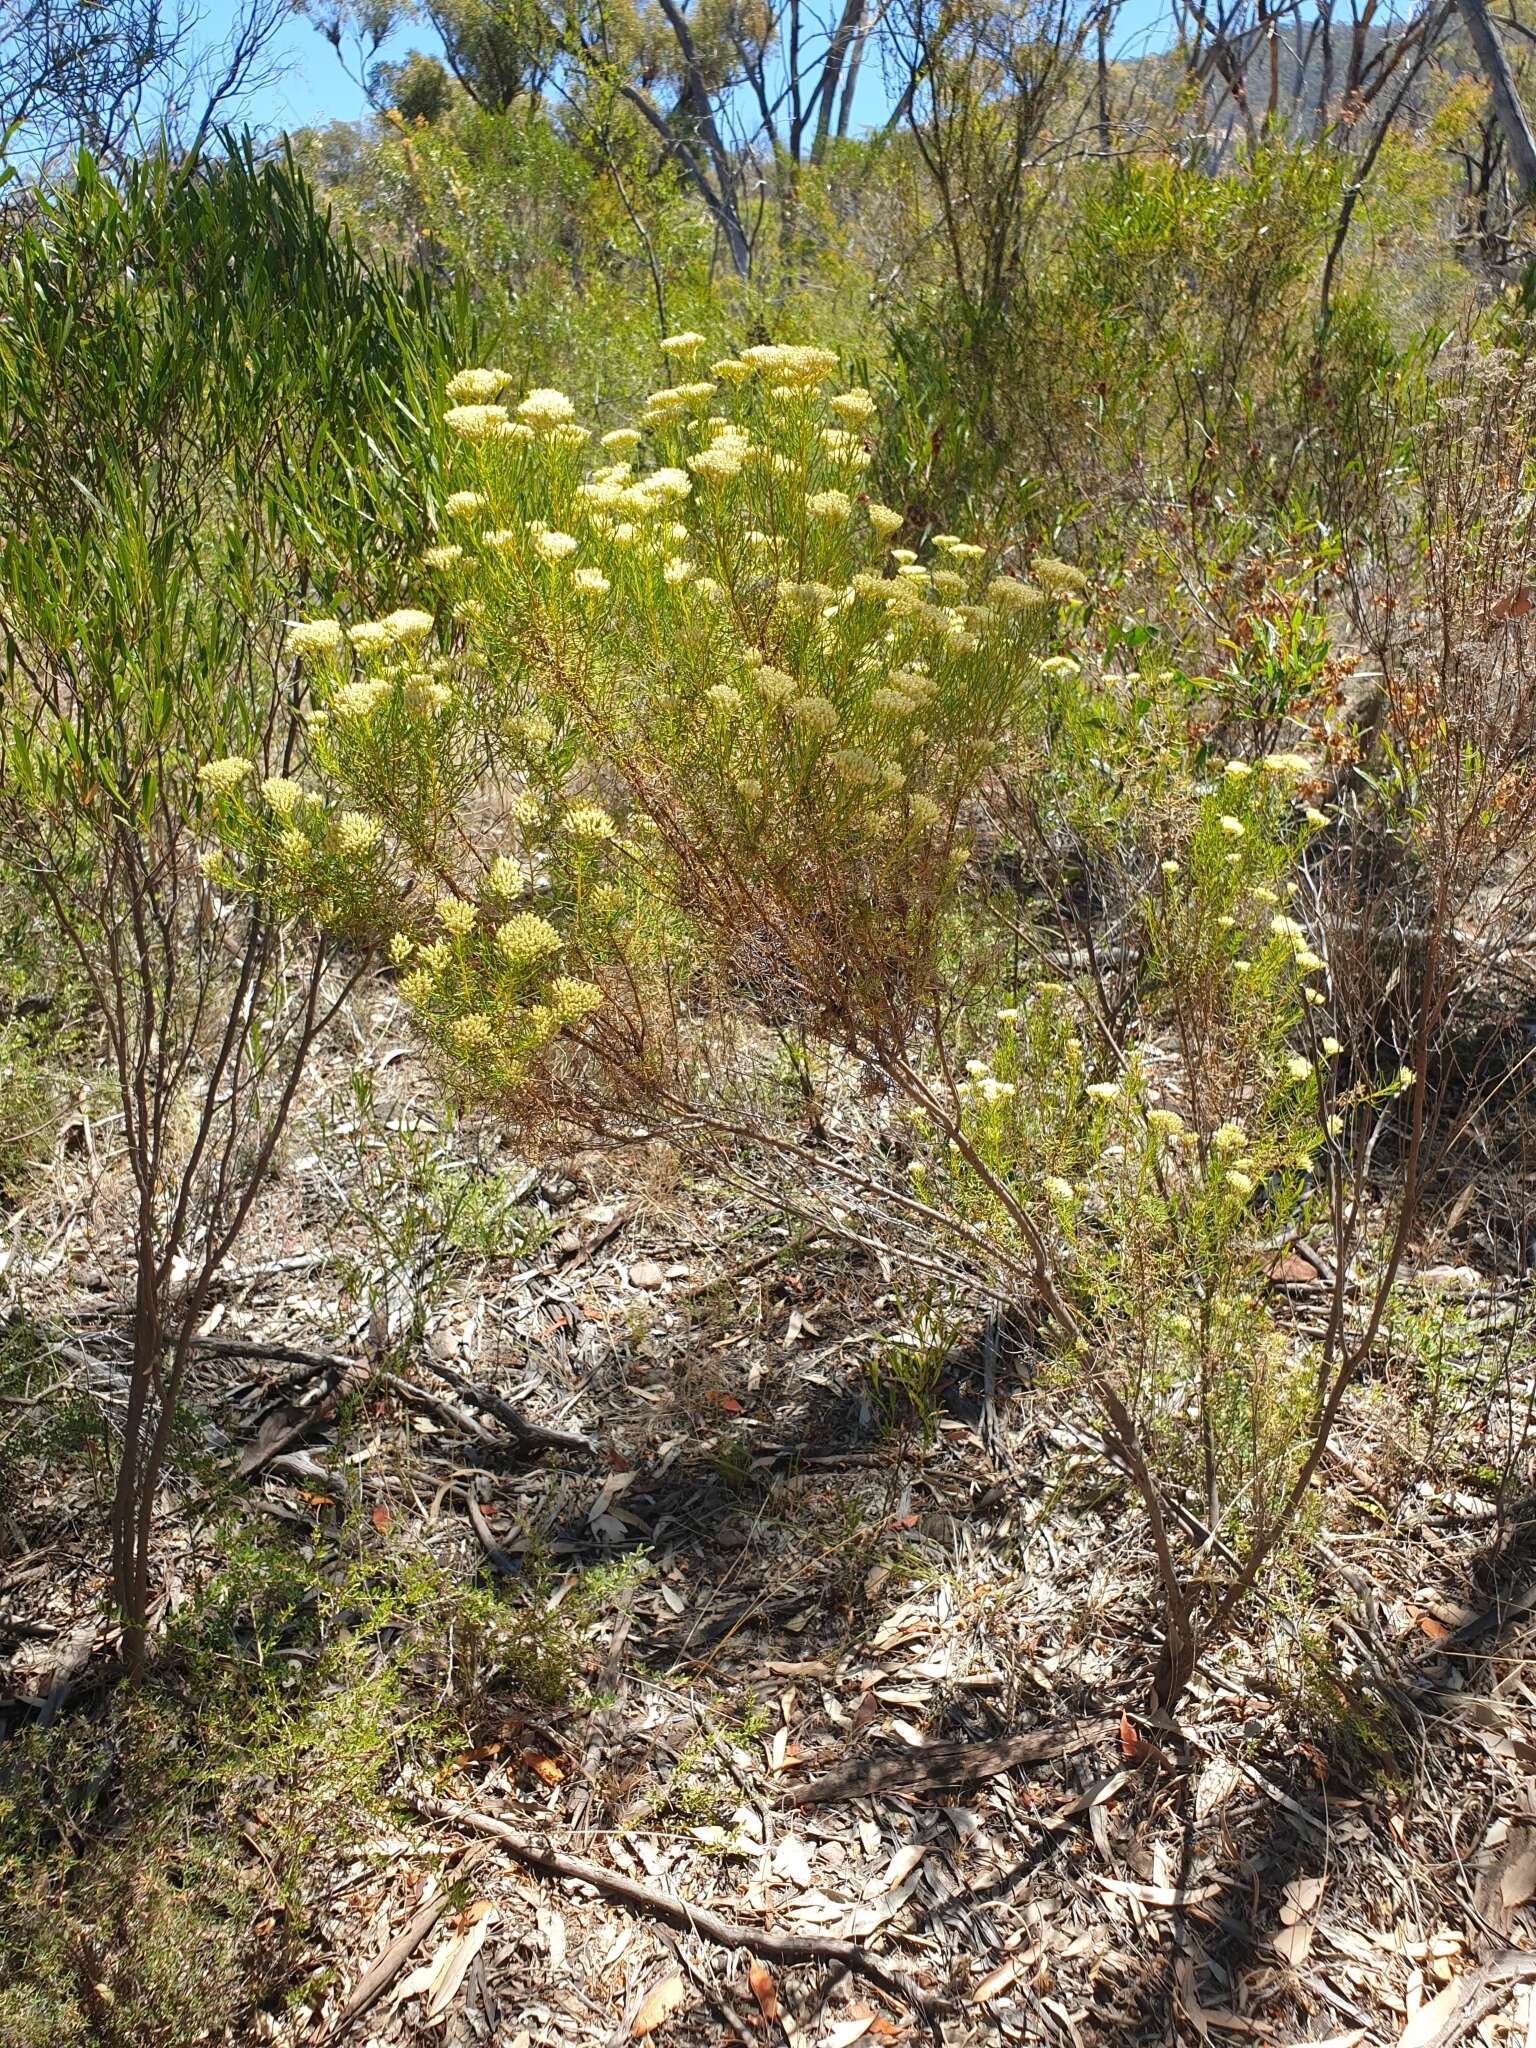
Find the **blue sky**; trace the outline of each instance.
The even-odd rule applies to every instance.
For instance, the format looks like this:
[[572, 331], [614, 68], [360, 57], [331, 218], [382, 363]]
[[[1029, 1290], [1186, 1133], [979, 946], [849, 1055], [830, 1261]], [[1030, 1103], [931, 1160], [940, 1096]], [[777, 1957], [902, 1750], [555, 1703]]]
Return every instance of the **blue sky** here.
[[[282, 130], [359, 118], [369, 110], [360, 88], [348, 75], [337, 54], [305, 14], [295, 13], [285, 21], [272, 46], [272, 60], [282, 66], [282, 76], [274, 83], [251, 97], [242, 110], [242, 119], [261, 130]], [[203, 17], [204, 33], [213, 41], [227, 36], [235, 9], [231, 0], [212, 0]], [[387, 56], [401, 56], [410, 46], [431, 47], [434, 40], [429, 25], [416, 24], [387, 51]]]
[[[328, 42], [305, 14], [295, 13], [286, 19], [272, 47], [272, 60], [281, 66], [281, 77], [248, 99], [239, 117], [256, 129], [270, 132], [361, 118], [369, 111], [363, 93]], [[1165, 0], [1128, 0], [1117, 22], [1116, 44], [1127, 54], [1147, 47], [1149, 28], [1167, 20]], [[859, 117], [865, 124], [879, 120], [885, 110], [885, 97], [877, 64], [867, 64], [862, 71], [856, 105]], [[440, 48], [430, 24], [420, 21], [409, 24], [382, 53], [386, 59], [399, 59], [412, 47], [430, 50]], [[203, 32], [211, 43], [222, 39], [228, 33], [237, 0], [210, 0], [203, 17]]]

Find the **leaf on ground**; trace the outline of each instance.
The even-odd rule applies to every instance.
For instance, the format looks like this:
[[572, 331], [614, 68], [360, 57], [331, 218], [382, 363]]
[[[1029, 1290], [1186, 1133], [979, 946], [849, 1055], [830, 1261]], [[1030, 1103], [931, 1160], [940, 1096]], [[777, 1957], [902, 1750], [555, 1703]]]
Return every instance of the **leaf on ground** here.
[[1399, 2039], [1398, 2048], [1426, 2048], [1437, 2036], [1459, 2006], [1461, 1994], [1459, 1981], [1453, 1981], [1411, 2015]]
[[1021, 1963], [1017, 1957], [1010, 1957], [987, 1974], [968, 1994], [971, 2002], [975, 2004], [986, 2004], [1012, 1986], [1019, 1973]]
[[387, 1533], [391, 1526], [392, 1518], [390, 1509], [387, 1504], [380, 1502], [373, 1506], [370, 1517], [373, 1528], [380, 1534]]
[[536, 1921], [553, 1969], [557, 1971], [563, 1966], [568, 1948], [566, 1924], [563, 1915], [557, 1911], [540, 1907], [536, 1912]]
[[1271, 1939], [1271, 1946], [1280, 1957], [1294, 1968], [1300, 1968], [1310, 1954], [1316, 1932], [1315, 1923], [1304, 1919], [1279, 1930]]
[[1536, 1831], [1526, 1832], [1523, 1844], [1504, 1866], [1500, 1879], [1501, 1902], [1506, 1912], [1512, 1912], [1536, 1897]]
[[871, 2029], [871, 2017], [866, 2015], [835, 2022], [826, 2027], [819, 2037], [824, 2048], [851, 2048], [851, 2044], [859, 2040]]
[[1126, 1713], [1122, 1712], [1119, 1728], [1119, 1738], [1123, 1756], [1129, 1762], [1139, 1761], [1149, 1747]]
[[553, 1788], [564, 1781], [565, 1771], [555, 1758], [530, 1751], [524, 1751], [520, 1759], [523, 1766], [532, 1772], [544, 1786]]
[[748, 1983], [753, 1996], [765, 2020], [772, 2021], [778, 2016], [779, 2008], [778, 1994], [772, 1973], [763, 1963], [755, 1961], [750, 1964], [748, 1971]]
[[1157, 1884], [1118, 1879], [1107, 1875], [1093, 1874], [1093, 1881], [1101, 1888], [1145, 1904], [1170, 1908], [1183, 1905], [1202, 1903], [1216, 1897], [1223, 1888], [1220, 1882], [1211, 1882], [1201, 1885], [1188, 1887], [1171, 1884]]
[[1255, 2021], [1229, 2011], [1205, 2005], [1199, 1995], [1193, 1960], [1187, 1956], [1180, 1959], [1175, 1969], [1174, 1984], [1177, 2005], [1202, 2042], [1211, 2042], [1212, 2030], [1245, 2036], [1262, 2036], [1269, 2030]]
[[1324, 1880], [1313, 1876], [1298, 1876], [1285, 1885], [1279, 1916], [1284, 1926], [1293, 1926], [1312, 1912], [1320, 1901], [1324, 1890]]
[[1202, 1768], [1196, 1785], [1195, 1796], [1195, 1814], [1197, 1820], [1203, 1820], [1225, 1802], [1242, 1779], [1242, 1774], [1236, 1766], [1224, 1757], [1213, 1757]]
[[631, 2020], [629, 2032], [632, 2039], [643, 2039], [657, 2030], [684, 2002], [686, 1995], [684, 1979], [680, 1973], [672, 1972], [653, 1986], [645, 1995]]
[[480, 1900], [470, 1905], [456, 1922], [456, 1930], [434, 1961], [423, 2017], [429, 2021], [439, 2018], [453, 2001], [473, 1960], [478, 1953], [495, 1918], [495, 1907], [490, 1901]]
[[878, 1880], [866, 1891], [866, 1897], [901, 1885], [927, 1854], [930, 1844], [924, 1843], [909, 1843], [896, 1851], [887, 1867]]

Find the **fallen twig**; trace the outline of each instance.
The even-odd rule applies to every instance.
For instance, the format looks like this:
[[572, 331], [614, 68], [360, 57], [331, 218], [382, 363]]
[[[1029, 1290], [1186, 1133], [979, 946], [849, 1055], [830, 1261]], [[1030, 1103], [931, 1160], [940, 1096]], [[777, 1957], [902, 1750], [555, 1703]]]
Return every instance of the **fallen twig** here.
[[336, 2039], [349, 2024], [370, 2009], [397, 1978], [410, 1957], [453, 1904], [455, 1891], [472, 1870], [490, 1854], [488, 1848], [477, 1846], [464, 1853], [452, 1882], [421, 1908], [362, 1976], [341, 2008], [313, 2037], [317, 2042]]
[[832, 1964], [864, 1979], [894, 2000], [924, 2015], [932, 2025], [949, 2003], [876, 1960], [854, 1942], [805, 1934], [771, 1932], [731, 1921], [662, 1890], [645, 1885], [601, 1865], [560, 1852], [542, 1838], [524, 1836], [496, 1818], [444, 1801], [417, 1798], [411, 1802], [425, 1817], [475, 1830], [499, 1842], [518, 1862], [549, 1875], [587, 1884], [647, 1914], [725, 1948], [744, 1950], [781, 1961]]
[[317, 1430], [333, 1420], [344, 1397], [361, 1389], [370, 1377], [368, 1367], [355, 1360], [349, 1362], [333, 1385], [309, 1408], [303, 1411], [275, 1434], [265, 1439], [260, 1437], [242, 1453], [237, 1466], [238, 1476], [243, 1480], [249, 1480], [265, 1470], [275, 1458], [296, 1448]]
[[356, 1361], [354, 1355], [306, 1350], [263, 1339], [231, 1339], [197, 1336], [192, 1340], [196, 1349], [214, 1356], [266, 1360], [308, 1368], [310, 1377], [325, 1369], [343, 1370]]
[[1505, 2005], [1510, 1993], [1520, 1984], [1536, 1980], [1536, 1953], [1510, 1949], [1501, 1953], [1457, 1981], [1459, 1995], [1455, 2005], [1434, 2034], [1423, 2041], [1419, 2048], [1449, 2048]]
[[1089, 1747], [1113, 1733], [1120, 1724], [1112, 1717], [1052, 1724], [1016, 1735], [973, 1743], [936, 1746], [902, 1755], [863, 1760], [786, 1793], [789, 1803], [802, 1806], [867, 1795], [892, 1787], [923, 1791], [940, 1789], [963, 1780], [989, 1777], [1020, 1765], [1061, 1757]]
[[422, 1408], [454, 1427], [484, 1443], [492, 1444], [497, 1441], [495, 1433], [488, 1429], [462, 1405], [414, 1384], [391, 1371], [381, 1375], [381, 1382], [409, 1403]]
[[470, 1523], [492, 1569], [507, 1576], [518, 1576], [521, 1571], [520, 1562], [498, 1544], [486, 1518], [472, 1491], [465, 1489], [465, 1500]]
[[500, 1395], [471, 1382], [437, 1359], [425, 1356], [422, 1363], [454, 1388], [462, 1397], [501, 1423], [523, 1447], [531, 1449], [591, 1452], [595, 1446], [588, 1437], [530, 1421]]

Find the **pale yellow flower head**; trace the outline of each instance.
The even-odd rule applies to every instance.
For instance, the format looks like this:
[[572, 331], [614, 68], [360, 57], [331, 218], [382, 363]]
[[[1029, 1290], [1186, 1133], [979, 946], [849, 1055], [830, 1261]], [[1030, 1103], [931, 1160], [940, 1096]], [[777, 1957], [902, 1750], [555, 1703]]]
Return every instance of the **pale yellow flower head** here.
[[641, 479], [637, 487], [644, 496], [662, 503], [682, 500], [688, 496], [692, 488], [690, 479], [685, 470], [674, 467], [660, 467]]
[[548, 387], [532, 389], [517, 407], [518, 416], [529, 425], [546, 430], [575, 420], [575, 407], [573, 401], [563, 392]]
[[468, 1058], [486, 1054], [493, 1050], [496, 1043], [496, 1029], [492, 1019], [480, 1013], [471, 1013], [455, 1020], [449, 1031], [455, 1050]]
[[880, 716], [900, 718], [908, 716], [917, 709], [916, 701], [902, 691], [883, 686], [872, 691], [869, 702], [871, 710]]
[[381, 623], [396, 640], [409, 644], [421, 641], [430, 635], [434, 629], [435, 621], [431, 613], [413, 608], [401, 608], [389, 614]]
[[486, 888], [488, 893], [503, 900], [514, 900], [523, 894], [525, 883], [523, 872], [517, 863], [506, 854], [498, 854], [491, 862], [486, 874]]
[[535, 552], [547, 563], [557, 563], [577, 551], [578, 542], [574, 537], [566, 533], [546, 528], [535, 534], [533, 543]]
[[1003, 611], [1021, 611], [1039, 606], [1044, 600], [1045, 594], [1038, 586], [1010, 577], [994, 578], [987, 587], [986, 595], [990, 604]]
[[789, 390], [810, 389], [823, 382], [836, 369], [837, 359], [834, 351], [809, 345], [787, 344], [768, 344], [748, 348], [742, 352], [742, 359], [751, 370], [763, 376], [776, 388]]
[[443, 415], [444, 423], [463, 439], [473, 442], [491, 438], [508, 420], [507, 408], [498, 404], [475, 403], [451, 406]]
[[285, 652], [291, 657], [332, 654], [340, 650], [344, 644], [343, 628], [336, 619], [318, 619], [309, 621], [297, 622], [289, 627], [285, 640]]
[[875, 402], [868, 390], [862, 387], [856, 387], [844, 393], [834, 395], [829, 401], [830, 409], [842, 419], [852, 425], [861, 425], [872, 419], [876, 410]]
[[518, 968], [528, 967], [561, 947], [560, 933], [546, 920], [533, 912], [521, 912], [497, 928], [495, 940], [498, 949], [509, 964]]
[[561, 818], [561, 828], [566, 835], [580, 841], [600, 841], [613, 839], [617, 834], [614, 820], [605, 808], [595, 803], [585, 803], [571, 806]]
[[465, 936], [473, 929], [476, 919], [476, 910], [474, 904], [456, 896], [444, 895], [438, 899], [435, 908], [438, 919], [446, 932], [455, 937]]
[[305, 793], [301, 785], [294, 779], [283, 776], [273, 776], [265, 779], [261, 786], [261, 795], [270, 808], [281, 817], [290, 817], [304, 798]]
[[1031, 566], [1035, 581], [1054, 596], [1078, 596], [1087, 592], [1090, 580], [1082, 570], [1053, 556], [1042, 555], [1035, 558]]
[[807, 495], [806, 503], [807, 509], [813, 517], [830, 523], [844, 522], [851, 516], [852, 504], [847, 494], [841, 490], [831, 489], [826, 491]]
[[363, 719], [369, 717], [383, 700], [389, 695], [390, 686], [386, 681], [352, 681], [337, 692], [331, 707], [334, 714], [341, 719]]
[[382, 825], [378, 819], [357, 811], [343, 811], [338, 821], [336, 842], [338, 851], [343, 858], [360, 858], [370, 852], [381, 837]]
[[820, 695], [809, 694], [794, 698], [788, 705], [789, 715], [805, 730], [812, 733], [826, 735], [836, 731], [839, 722], [835, 705]]
[[205, 763], [198, 771], [198, 780], [203, 789], [215, 796], [226, 796], [231, 794], [247, 781], [252, 772], [252, 763], [247, 757], [233, 755]]
[[446, 388], [449, 399], [455, 404], [485, 404], [494, 399], [510, 380], [507, 372], [493, 368], [467, 368], [459, 371], [450, 379]]
[[705, 346], [706, 336], [690, 330], [662, 338], [659, 345], [662, 353], [685, 359], [693, 357]]
[[743, 457], [732, 447], [715, 444], [689, 458], [688, 467], [706, 482], [726, 482], [739, 475], [743, 467]]
[[578, 1023], [604, 1003], [603, 991], [598, 985], [590, 981], [567, 976], [558, 976], [549, 988], [550, 1003], [562, 1022], [570, 1024]]

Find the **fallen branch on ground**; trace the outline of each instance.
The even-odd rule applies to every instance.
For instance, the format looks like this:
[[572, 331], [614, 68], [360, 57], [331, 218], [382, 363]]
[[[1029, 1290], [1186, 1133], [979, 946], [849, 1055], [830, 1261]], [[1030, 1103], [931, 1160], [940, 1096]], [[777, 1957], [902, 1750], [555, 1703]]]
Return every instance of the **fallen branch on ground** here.
[[964, 1780], [990, 1777], [1020, 1765], [1058, 1758], [1089, 1747], [1115, 1732], [1120, 1723], [1110, 1716], [1075, 1722], [1057, 1723], [1008, 1737], [974, 1743], [937, 1746], [893, 1757], [866, 1759], [787, 1793], [788, 1803], [803, 1806], [868, 1795], [892, 1787], [922, 1791], [940, 1789]]
[[437, 1359], [426, 1356], [423, 1361], [427, 1368], [455, 1388], [461, 1397], [501, 1423], [523, 1447], [530, 1449], [591, 1452], [595, 1447], [588, 1437], [530, 1421], [502, 1397], [471, 1382]]
[[780, 1962], [828, 1963], [860, 1977], [896, 2001], [924, 2015], [932, 2025], [949, 2003], [874, 1959], [855, 1943], [805, 1934], [771, 1932], [731, 1921], [664, 1891], [640, 1883], [603, 1866], [559, 1851], [542, 1838], [524, 1836], [494, 1817], [444, 1801], [416, 1798], [410, 1803], [427, 1818], [468, 1828], [497, 1840], [518, 1862], [551, 1876], [584, 1883], [645, 1913], [724, 1948], [745, 1950]]

